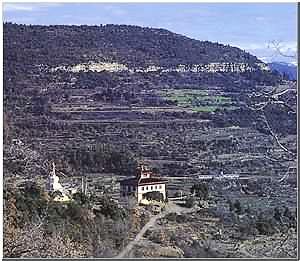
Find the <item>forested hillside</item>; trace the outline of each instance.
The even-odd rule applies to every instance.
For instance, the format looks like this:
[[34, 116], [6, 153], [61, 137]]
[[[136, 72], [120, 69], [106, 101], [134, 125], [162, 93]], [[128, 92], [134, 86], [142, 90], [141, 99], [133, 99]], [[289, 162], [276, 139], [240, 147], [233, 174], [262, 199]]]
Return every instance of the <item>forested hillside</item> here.
[[72, 64], [84, 62], [92, 60], [99, 61], [113, 61], [125, 64], [131, 66], [142, 66], [153, 65], [170, 66], [180, 64], [211, 63], [212, 62], [236, 62], [253, 64], [259, 62], [256, 57], [237, 48], [211, 42], [194, 40], [181, 35], [176, 34], [164, 29], [143, 28], [138, 26], [116, 25], [94, 26], [71, 26], [59, 25], [57, 26], [19, 25], [7, 23], [4, 26], [4, 41], [5, 51], [5, 59], [16, 62], [20, 61], [26, 64], [46, 64], [51, 65]]

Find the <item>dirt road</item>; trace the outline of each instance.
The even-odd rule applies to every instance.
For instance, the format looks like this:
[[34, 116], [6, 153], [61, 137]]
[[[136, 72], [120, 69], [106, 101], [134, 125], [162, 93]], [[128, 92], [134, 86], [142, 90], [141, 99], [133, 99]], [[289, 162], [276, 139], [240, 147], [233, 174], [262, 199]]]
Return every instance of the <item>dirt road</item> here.
[[128, 243], [128, 245], [116, 256], [113, 258], [122, 258], [127, 257], [127, 256], [134, 246], [135, 245], [140, 241], [147, 230], [151, 227], [155, 226], [157, 220], [165, 216], [170, 213], [177, 213], [177, 214], [193, 212], [195, 210], [191, 208], [184, 208], [177, 205], [171, 201], [169, 201], [164, 211], [159, 214], [152, 217], [150, 219], [144, 226], [132, 241]]

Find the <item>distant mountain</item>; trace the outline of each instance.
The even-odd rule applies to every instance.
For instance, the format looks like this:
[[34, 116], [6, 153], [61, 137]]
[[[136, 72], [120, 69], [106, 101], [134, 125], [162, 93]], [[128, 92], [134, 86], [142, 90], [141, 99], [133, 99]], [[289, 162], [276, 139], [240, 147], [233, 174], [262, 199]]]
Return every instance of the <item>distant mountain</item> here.
[[268, 64], [270, 69], [273, 71], [277, 71], [278, 72], [282, 75], [284, 74], [287, 75], [290, 80], [296, 80], [297, 78], [297, 66], [296, 66], [293, 64], [288, 63], [284, 62], [273, 62]]

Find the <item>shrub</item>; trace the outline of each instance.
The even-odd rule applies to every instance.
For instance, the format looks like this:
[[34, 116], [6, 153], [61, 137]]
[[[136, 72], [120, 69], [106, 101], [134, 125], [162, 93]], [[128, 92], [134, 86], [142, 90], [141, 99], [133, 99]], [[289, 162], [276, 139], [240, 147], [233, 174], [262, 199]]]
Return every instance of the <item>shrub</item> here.
[[66, 215], [72, 219], [72, 220], [80, 222], [82, 219], [82, 208], [79, 204], [75, 202], [70, 202], [72, 203], [68, 204], [68, 209], [67, 207]]
[[205, 200], [208, 199], [209, 193], [209, 188], [207, 183], [203, 182], [195, 184], [194, 184], [191, 189], [191, 193], [194, 194], [195, 194], [195, 196], [200, 198], [201, 199]]
[[154, 242], [155, 243], [160, 244], [164, 242], [164, 237], [161, 231], [152, 231], [149, 235], [148, 237], [150, 241]]
[[48, 202], [42, 189], [34, 183], [25, 186], [25, 188], [21, 191], [17, 192], [15, 196], [16, 198], [16, 207], [18, 211], [23, 212], [18, 217], [20, 223], [29, 222], [33, 220], [39, 220], [39, 217], [43, 216], [46, 214], [47, 210]]
[[194, 206], [195, 200], [193, 197], [188, 197], [186, 200], [185, 205], [186, 206], [184, 207], [191, 208]]
[[231, 213], [234, 209], [234, 208], [233, 204], [231, 200], [228, 200], [227, 202], [229, 206], [229, 210]]
[[183, 249], [185, 258], [217, 258], [223, 256], [218, 252], [211, 246], [212, 244], [213, 243], [209, 240], [206, 241], [201, 243], [197, 241], [193, 241], [192, 245], [185, 246]]
[[79, 204], [83, 205], [89, 202], [89, 200], [88, 198], [85, 194], [81, 192], [76, 192], [78, 193], [73, 194], [72, 198]]
[[29, 196], [33, 197], [37, 197], [41, 196], [42, 192], [42, 191], [41, 187], [36, 184], [37, 183], [31, 182], [27, 182], [29, 183], [25, 184], [24, 190], [23, 190], [26, 195]]
[[177, 215], [176, 218], [176, 222], [179, 223], [184, 223], [188, 220], [187, 216], [183, 215]]
[[109, 217], [115, 220], [122, 218], [124, 218], [125, 214], [125, 212], [123, 209], [119, 208], [118, 204], [115, 201], [110, 198], [106, 196], [104, 196], [100, 198], [100, 203], [99, 201], [100, 207], [100, 211], [104, 216]]
[[168, 221], [176, 221], [176, 218], [177, 214], [173, 212], [171, 213], [170, 213], [165, 216]]
[[243, 213], [242, 212], [242, 209], [241, 204], [239, 200], [238, 201], [237, 199], [233, 205], [234, 208], [236, 213], [239, 214]]
[[276, 231], [274, 223], [272, 219], [264, 218], [261, 214], [258, 218], [258, 220], [256, 222], [256, 227], [259, 233], [265, 235], [271, 235], [275, 233]]
[[238, 226], [240, 232], [242, 237], [247, 237], [252, 235], [256, 235], [258, 231], [257, 230], [255, 222], [254, 218], [253, 220], [250, 215], [247, 215], [240, 223]]
[[279, 208], [276, 207], [274, 210], [274, 219], [279, 222], [282, 223], [282, 215], [279, 209]]

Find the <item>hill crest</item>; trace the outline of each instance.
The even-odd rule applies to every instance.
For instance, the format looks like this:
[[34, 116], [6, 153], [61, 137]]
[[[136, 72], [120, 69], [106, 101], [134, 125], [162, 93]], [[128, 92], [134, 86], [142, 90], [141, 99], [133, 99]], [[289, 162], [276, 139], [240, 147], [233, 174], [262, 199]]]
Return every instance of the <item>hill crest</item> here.
[[[47, 26], [33, 25], [21, 25], [6, 23], [4, 25], [4, 46], [9, 46], [12, 51], [16, 49], [28, 57], [32, 54], [34, 64], [40, 64], [45, 63], [52, 66], [73, 65], [91, 62], [114, 62], [123, 64], [129, 67], [146, 67], [150, 66], [173, 67], [182, 64], [188, 65], [214, 63], [243, 63], [251, 65], [258, 63], [264, 63], [256, 57], [236, 47], [211, 42], [192, 39], [169, 31], [165, 29], [159, 29], [135, 26], [123, 25], [78, 26], [54, 25]], [[8, 49], [5, 54], [10, 54]]]

